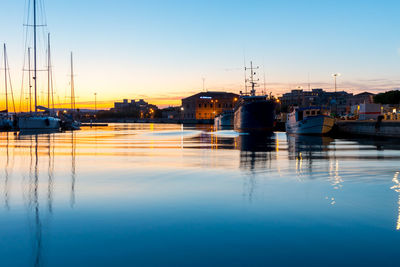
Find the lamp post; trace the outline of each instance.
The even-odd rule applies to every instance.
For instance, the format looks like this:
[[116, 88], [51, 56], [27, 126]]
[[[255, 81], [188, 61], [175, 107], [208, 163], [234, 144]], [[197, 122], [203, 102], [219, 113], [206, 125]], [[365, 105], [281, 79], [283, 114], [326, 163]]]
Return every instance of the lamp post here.
[[335, 92], [335, 96], [336, 95], [337, 89], [337, 77], [341, 76], [341, 74], [340, 73], [336, 73], [331, 75], [334, 77]]
[[97, 113], [97, 93], [94, 93], [95, 101], [95, 113]]
[[334, 73], [336, 74], [332, 74], [333, 79], [334, 78], [335, 93], [334, 97], [335, 95], [335, 112], [337, 116], [338, 103], [337, 105], [337, 78], [342, 75], [339, 73]]

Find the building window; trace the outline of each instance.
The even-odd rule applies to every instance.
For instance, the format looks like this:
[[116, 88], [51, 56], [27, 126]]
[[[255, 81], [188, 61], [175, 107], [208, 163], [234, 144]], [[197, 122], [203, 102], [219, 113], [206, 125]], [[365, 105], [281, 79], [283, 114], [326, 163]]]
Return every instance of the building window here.
[[221, 108], [221, 104], [218, 104], [218, 108]]
[[202, 106], [201, 102], [199, 105], [199, 108], [203, 107]]
[[213, 104], [210, 104], [210, 108], [213, 108]]

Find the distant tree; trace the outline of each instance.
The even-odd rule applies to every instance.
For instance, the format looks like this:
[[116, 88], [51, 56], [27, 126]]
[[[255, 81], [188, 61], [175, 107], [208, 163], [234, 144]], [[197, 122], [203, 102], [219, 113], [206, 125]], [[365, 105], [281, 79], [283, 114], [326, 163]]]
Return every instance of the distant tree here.
[[399, 104], [400, 102], [400, 91], [398, 90], [392, 90], [394, 91], [390, 91], [383, 93], [378, 94], [374, 96], [374, 101], [375, 103], [386, 104]]

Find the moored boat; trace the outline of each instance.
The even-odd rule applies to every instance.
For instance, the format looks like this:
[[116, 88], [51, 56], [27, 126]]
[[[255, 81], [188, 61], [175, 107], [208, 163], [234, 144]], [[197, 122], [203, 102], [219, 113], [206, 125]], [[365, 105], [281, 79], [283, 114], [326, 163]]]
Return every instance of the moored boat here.
[[249, 68], [251, 72], [250, 78], [245, 80], [246, 84], [250, 83], [252, 89], [251, 90], [250, 94], [242, 94], [235, 108], [234, 115], [234, 130], [241, 132], [272, 132], [274, 127], [275, 117], [275, 101], [270, 98], [266, 95], [256, 96], [255, 86], [257, 85], [256, 81], [257, 81], [254, 77], [255, 74], [253, 66], [251, 61], [251, 67]]
[[[34, 113], [30, 112], [26, 114], [21, 114], [18, 118], [18, 128], [21, 130], [58, 130], [60, 127], [60, 119], [52, 115], [52, 111], [50, 108], [50, 101], [53, 90], [52, 89], [52, 76], [50, 54], [50, 34], [48, 34], [47, 61], [47, 72], [48, 76], [47, 79], [48, 83], [47, 102], [47, 108], [45, 107], [38, 106], [38, 98], [37, 94], [38, 86], [38, 72], [37, 67], [38, 63], [37, 56], [37, 28], [42, 25], [37, 25], [37, 2], [33, 0], [33, 24], [31, 25], [33, 28], [33, 62], [34, 66], [33, 71], [33, 77], [31, 77], [30, 65], [30, 51], [28, 47], [29, 81], [29, 88], [31, 88], [31, 78], [32, 78], [34, 82], [33, 86], [34, 90]], [[46, 112], [38, 112], [39, 109]], [[27, 26], [31, 23], [28, 21]], [[28, 19], [29, 21], [29, 14]]]
[[12, 121], [9, 117], [8, 115], [0, 115], [0, 130], [8, 130], [12, 129], [13, 125]]
[[302, 108], [296, 107], [291, 112], [287, 114], [286, 128], [286, 132], [290, 134], [308, 134], [321, 135], [326, 134], [331, 131], [334, 125], [335, 121], [333, 117], [329, 116], [329, 110], [322, 107], [306, 107]]
[[264, 131], [269, 132], [273, 131], [274, 126], [275, 114], [275, 102], [267, 98], [267, 96], [242, 96], [239, 101], [235, 109], [234, 120], [234, 126], [235, 130], [242, 132], [262, 132]]
[[228, 110], [230, 111], [225, 111], [218, 115], [214, 118], [214, 126], [218, 129], [225, 127], [232, 127], [234, 124], [234, 111], [232, 110]]
[[59, 129], [60, 127], [60, 119], [59, 119], [55, 117], [44, 115], [36, 115], [19, 116], [18, 121], [19, 128], [20, 130], [49, 129]]

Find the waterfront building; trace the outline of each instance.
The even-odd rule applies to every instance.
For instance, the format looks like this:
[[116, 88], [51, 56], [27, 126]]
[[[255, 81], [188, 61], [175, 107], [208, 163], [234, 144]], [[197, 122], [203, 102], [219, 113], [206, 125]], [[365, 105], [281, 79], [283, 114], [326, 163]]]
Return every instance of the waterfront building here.
[[364, 93], [357, 94], [352, 96], [347, 99], [347, 106], [351, 106], [363, 104], [373, 104], [374, 102], [374, 98], [375, 94], [367, 92], [362, 92]]
[[365, 101], [366, 98], [370, 99], [369, 93], [365, 93], [358, 95], [354, 96], [352, 93], [348, 93], [344, 91], [334, 92], [327, 92], [322, 89], [318, 88], [319, 89], [313, 89], [310, 91], [305, 91], [301, 89], [292, 90], [290, 93], [286, 93], [281, 97], [279, 99], [282, 106], [282, 110], [286, 110], [288, 107], [293, 106], [307, 107], [308, 106], [326, 106], [331, 108], [331, 110], [338, 114], [347, 114], [351, 106], [349, 103], [350, 99], [353, 102], [361, 101]]
[[142, 99], [138, 100], [139, 101], [133, 100], [124, 99], [122, 102], [116, 102], [115, 101], [114, 106], [115, 107], [110, 110], [115, 113], [126, 114], [137, 114], [137, 117], [144, 118], [153, 118], [155, 114], [155, 113], [158, 109], [159, 108], [155, 105], [150, 104]]
[[177, 119], [175, 120], [181, 119], [181, 107], [169, 107], [161, 110], [161, 118], [164, 119]]
[[182, 100], [182, 119], [187, 120], [209, 120], [214, 119], [214, 117], [225, 111], [232, 110], [239, 99], [239, 95], [233, 93], [223, 92], [202, 92], [183, 99]]

